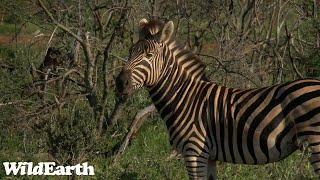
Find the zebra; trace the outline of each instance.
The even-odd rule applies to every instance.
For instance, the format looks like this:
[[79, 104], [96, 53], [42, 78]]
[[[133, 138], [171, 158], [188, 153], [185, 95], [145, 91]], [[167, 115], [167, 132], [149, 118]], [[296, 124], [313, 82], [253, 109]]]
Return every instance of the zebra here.
[[204, 72], [205, 65], [194, 53], [177, 42], [173, 36], [174, 26], [172, 21], [165, 23], [158, 20], [150, 20], [142, 19], [139, 23], [139, 40], [130, 48], [129, 59], [116, 79], [116, 88], [121, 95], [128, 96], [141, 87], [145, 86], [156, 108], [167, 126], [170, 143], [176, 151], [182, 154], [187, 172], [190, 179], [217, 179], [216, 172], [216, 161], [226, 162], [238, 164], [264, 164], [282, 160], [298, 149], [304, 144], [308, 145], [307, 149], [311, 154], [309, 160], [316, 174], [320, 176], [320, 80], [306, 78], [262, 88], [246, 89], [229, 88], [215, 84], [207, 79]]

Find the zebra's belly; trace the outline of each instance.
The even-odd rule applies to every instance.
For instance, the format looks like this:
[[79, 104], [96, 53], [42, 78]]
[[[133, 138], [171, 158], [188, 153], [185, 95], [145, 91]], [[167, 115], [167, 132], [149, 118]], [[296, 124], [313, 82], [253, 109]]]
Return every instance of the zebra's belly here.
[[267, 157], [263, 155], [260, 156], [255, 154], [257, 161], [253, 161], [253, 157], [251, 155], [247, 154], [246, 153], [245, 158], [246, 160], [244, 161], [240, 159], [234, 161], [225, 159], [222, 159], [218, 158], [217, 160], [221, 162], [224, 162], [238, 164], [245, 164], [252, 165], [265, 164], [274, 162], [279, 161], [287, 157], [297, 150], [299, 148], [295, 147], [288, 147], [288, 149], [287, 150], [280, 153], [279, 152], [275, 153], [270, 152], [273, 150], [270, 150], [269, 157], [269, 159], [265, 158]]
[[[259, 164], [264, 164], [279, 161], [287, 157], [298, 149], [298, 147], [296, 143], [292, 141], [292, 138], [285, 137], [280, 140], [276, 138], [259, 136], [258, 136], [248, 139], [246, 143], [242, 143], [242, 147], [233, 146], [236, 147], [232, 150], [229, 150], [228, 154], [223, 155], [221, 152], [220, 156], [218, 153], [218, 160], [224, 162], [240, 164], [252, 164], [250, 165]], [[228, 148], [224, 148], [225, 152]]]

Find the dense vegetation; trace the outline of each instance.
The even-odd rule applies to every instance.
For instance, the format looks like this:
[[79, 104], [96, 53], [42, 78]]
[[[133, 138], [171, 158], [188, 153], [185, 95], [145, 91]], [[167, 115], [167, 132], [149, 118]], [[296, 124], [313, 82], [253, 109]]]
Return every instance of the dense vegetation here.
[[[128, 55], [129, 49], [135, 41], [138, 21], [143, 18], [155, 18], [174, 21], [176, 31], [175, 36], [197, 54], [207, 65], [207, 75], [213, 82], [231, 87], [252, 88], [275, 84], [298, 78], [320, 76], [320, 25], [319, 1], [314, 0], [300, 1], [295, 0], [279, 1], [248, 0], [235, 1], [231, 0], [217, 1], [179, 0], [175, 1], [157, 0], [140, 1], [126, 0], [97, 0], [93, 1], [81, 0], [49, 1], [4, 0], [0, 6], [0, 113], [0, 162], [11, 161], [54, 161], [61, 165], [70, 165], [87, 162], [95, 167], [95, 179], [187, 179], [187, 174], [184, 168], [182, 159], [174, 155], [168, 140], [168, 136], [163, 122], [156, 112], [149, 112], [144, 122], [123, 153], [116, 157], [117, 149], [122, 142], [136, 113], [152, 103], [143, 89], [126, 99], [117, 96], [114, 90], [114, 79]], [[290, 179], [306, 177], [310, 178], [315, 177], [308, 161], [308, 153], [303, 149], [281, 162], [259, 166], [238, 165], [218, 163], [218, 178], [223, 179]], [[49, 66], [42, 65], [50, 46], [59, 50], [61, 54], [48, 56], [55, 60], [62, 59], [63, 63], [54, 63]], [[6, 178], [2, 164], [0, 166], [0, 179]], [[31, 177], [21, 176], [12, 178], [41, 179], [44, 177]], [[88, 180], [94, 177], [79, 177]], [[80, 178], [75, 176], [69, 178]]]

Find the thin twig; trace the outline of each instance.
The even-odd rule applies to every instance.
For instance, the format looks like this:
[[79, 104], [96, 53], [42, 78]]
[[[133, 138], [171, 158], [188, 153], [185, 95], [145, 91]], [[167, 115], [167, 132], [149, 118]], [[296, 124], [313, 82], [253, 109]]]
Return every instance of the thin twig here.
[[52, 22], [57, 26], [63, 30], [68, 33], [78, 41], [84, 46], [84, 41], [78, 36], [70, 30], [70, 29], [56, 21], [52, 14], [50, 13], [43, 3], [42, 0], [38, 0], [39, 3], [42, 8], [49, 17]]
[[226, 73], [236, 74], [241, 76], [248, 80], [252, 83], [257, 87], [259, 87], [261, 86], [250, 78], [246, 76], [240, 72], [232, 71], [234, 70], [229, 70], [225, 64], [218, 58], [217, 57], [205, 54], [199, 54], [197, 55], [202, 56], [212, 58], [216, 60], [223, 68]]
[[288, 33], [288, 29], [286, 24], [285, 26], [285, 30], [287, 38], [287, 43], [289, 44], [288, 47], [288, 52], [291, 63], [293, 68], [295, 72], [299, 77], [299, 78], [303, 78], [302, 74], [301, 74], [296, 66], [294, 59], [291, 53], [291, 47], [293, 39], [292, 35]]

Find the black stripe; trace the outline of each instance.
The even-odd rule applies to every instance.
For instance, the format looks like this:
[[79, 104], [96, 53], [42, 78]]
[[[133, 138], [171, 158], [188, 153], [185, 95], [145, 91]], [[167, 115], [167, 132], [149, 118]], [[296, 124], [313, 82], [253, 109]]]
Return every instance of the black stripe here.
[[[184, 144], [184, 146], [188, 144], [191, 144], [195, 146], [199, 149], [201, 150], [202, 149], [202, 152], [199, 153], [205, 153], [207, 154], [210, 152], [208, 152], [203, 148], [201, 147], [203, 146], [200, 146], [197, 142], [193, 141], [188, 141], [188, 142]], [[189, 147], [190, 148], [185, 149], [188, 151], [188, 150], [192, 150], [192, 151], [197, 153], [199, 156], [205, 158], [202, 154], [198, 154], [198, 152], [195, 150]], [[199, 141], [204, 142], [202, 141], [198, 139]]]
[[[178, 100], [175, 100], [169, 104], [166, 103], [173, 97], [175, 93], [177, 93], [175, 88], [177, 88], [183, 85], [180, 83], [188, 83], [188, 81], [187, 81], [180, 80], [185, 78], [180, 77], [180, 79], [178, 76], [178, 74], [172, 81], [176, 81], [176, 79], [179, 79], [179, 83], [175, 83], [178, 85], [174, 88], [170, 87], [169, 85], [171, 81], [168, 81], [169, 80], [165, 79], [161, 80], [161, 82], [158, 82], [159, 87], [156, 87], [149, 91], [150, 94], [153, 95], [152, 98], [153, 102], [155, 102], [159, 100], [162, 96], [164, 96], [162, 100], [157, 104], [155, 104], [158, 110], [162, 109], [162, 107], [166, 106], [163, 111], [161, 115], [162, 119], [163, 118], [172, 111], [171, 109], [176, 107], [177, 104], [179, 99], [176, 98], [174, 98]], [[169, 120], [166, 123], [168, 128], [169, 126], [168, 125], [170, 125], [175, 121]], [[155, 94], [155, 91], [158, 90], [163, 83], [165, 84], [163, 86], [157, 94]], [[179, 97], [181, 97], [183, 92], [180, 91], [180, 93], [178, 93]], [[167, 94], [164, 94], [164, 93], [169, 87], [169, 90]]]
[[[284, 137], [291, 131], [294, 126], [294, 124], [298, 124], [299, 123], [304, 122], [311, 119], [313, 117], [319, 113], [320, 113], [320, 107], [316, 107], [318, 108], [313, 109], [307, 113], [295, 119], [295, 123], [291, 122], [290, 123], [286, 125], [285, 129], [279, 134], [278, 135], [276, 139], [276, 147], [277, 149], [280, 153], [281, 155], [281, 148], [280, 146]], [[311, 124], [311, 126], [319, 126], [320, 124], [320, 122], [315, 123]]]
[[197, 66], [197, 68], [195, 68], [191, 71], [188, 72], [191, 74], [196, 74], [194, 73], [199, 72], [195, 75], [193, 76], [198, 79], [200, 76], [204, 75], [203, 71], [202, 73], [203, 69], [203, 66]]
[[209, 124], [210, 118], [209, 119], [209, 114], [207, 114], [208, 102], [208, 100], [204, 101], [206, 102], [203, 102], [204, 105], [203, 106], [202, 115], [201, 113], [202, 122], [204, 127], [204, 131], [206, 131], [206, 134], [205, 139], [208, 139], [205, 143], [208, 148], [211, 149], [213, 145], [212, 144], [212, 140], [210, 132]]
[[320, 132], [316, 131], [301, 131], [303, 132], [299, 132], [298, 131], [297, 136], [294, 136], [293, 139], [296, 139], [296, 137], [307, 136], [312, 135], [320, 135]]
[[[181, 135], [181, 131], [182, 131], [186, 128], [188, 123], [193, 120], [191, 119], [194, 112], [196, 103], [195, 103], [196, 93], [191, 92], [193, 93], [187, 93], [185, 100], [184, 98], [182, 105], [181, 103], [181, 107], [189, 106], [184, 112], [182, 116], [186, 120], [183, 122], [181, 122], [182, 118], [180, 119], [179, 120], [177, 124], [176, 122], [176, 127], [171, 129], [169, 132], [171, 136], [178, 126], [182, 123], [183, 123], [180, 129], [178, 129], [177, 133], [172, 137], [170, 138], [172, 139], [176, 139], [178, 135]], [[184, 135], [181, 136], [178, 141], [179, 143], [183, 138], [184, 136], [188, 134], [191, 130], [194, 123], [193, 121], [189, 126], [190, 126], [187, 131], [185, 131]], [[189, 107], [191, 109], [190, 114], [187, 113], [189, 113], [188, 111]], [[192, 82], [190, 83], [192, 83], [191, 87], [194, 87]], [[191, 95], [191, 97], [189, 98], [188, 97]], [[196, 90], [195, 88], [194, 91]], [[189, 99], [189, 101], [187, 100]], [[191, 108], [190, 106], [191, 104]], [[179, 112], [181, 112], [180, 110]], [[177, 144], [179, 144], [178, 142]]]
[[[216, 144], [217, 147], [215, 147], [216, 149], [216, 153], [214, 157], [217, 158], [219, 154], [218, 147], [219, 146], [217, 140], [216, 133], [216, 123], [215, 114], [217, 113], [215, 108], [211, 108], [209, 112], [210, 113], [209, 118], [208, 120], [211, 121], [211, 128], [212, 128], [210, 132], [210, 136], [209, 136], [211, 140], [212, 144]], [[217, 92], [217, 90], [219, 86], [217, 85], [215, 85], [211, 92], [210, 96], [209, 97], [209, 105], [214, 104], [214, 100]], [[212, 141], [211, 137], [215, 138]]]
[[285, 136], [291, 131], [294, 126], [294, 124], [295, 123], [291, 122], [289, 123], [288, 123], [284, 129], [285, 130], [283, 130], [277, 135], [276, 139], [275, 143], [276, 141], [276, 148], [279, 152], [281, 156], [282, 151], [281, 153], [281, 144]]
[[[143, 77], [141, 72], [134, 71], [133, 74], [134, 75], [138, 77], [139, 79], [139, 81], [144, 79], [143, 78]], [[141, 83], [143, 83], [142, 81]]]
[[320, 126], [320, 122], [315, 122], [317, 123], [311, 123], [313, 124], [309, 125], [313, 127]]
[[320, 168], [318, 168], [313, 171], [316, 172], [320, 170]]
[[[150, 87], [149, 90], [149, 94], [152, 95], [158, 90], [165, 92], [164, 91], [168, 88], [170, 88], [169, 85], [171, 81], [178, 82], [176, 81], [180, 79], [178, 78], [180, 78], [178, 74], [174, 77], [175, 70], [174, 72], [174, 70], [173, 71], [169, 71], [167, 72], [168, 74], [163, 75], [161, 79], [158, 80], [158, 84], [157, 82], [156, 84], [152, 86], [152, 90]], [[177, 69], [177, 65], [178, 64], [174, 63], [172, 69], [173, 69]], [[170, 81], [166, 78], [168, 77], [171, 77]], [[164, 84], [163, 88], [161, 90], [161, 86]], [[173, 80], [172, 77], [173, 77], [175, 78]]]
[[228, 108], [227, 114], [227, 118], [226, 121], [228, 121], [228, 145], [231, 157], [233, 163], [235, 163], [235, 157], [233, 147], [233, 122], [234, 124], [232, 117], [231, 112], [230, 108], [231, 110], [231, 101], [232, 91], [234, 90], [230, 89], [229, 89], [227, 93], [228, 93], [226, 101], [226, 108]]
[[[266, 116], [272, 109], [283, 101], [286, 96], [280, 96], [278, 99], [274, 98], [272, 98], [267, 106], [255, 117], [250, 125], [248, 132], [247, 142], [248, 144], [248, 149], [251, 155], [254, 155], [254, 148], [252, 138], [254, 135], [256, 129], [259, 125], [266, 117]], [[275, 97], [281, 89], [291, 83], [284, 83], [286, 84], [281, 84], [283, 85], [273, 87], [267, 91], [267, 92], [271, 90], [272, 89], [276, 88], [276, 89], [272, 95], [269, 95]], [[267, 158], [267, 162], [269, 162], [269, 158], [268, 151], [266, 147], [261, 147], [261, 143], [260, 146], [260, 147], [262, 151], [266, 157]], [[261, 98], [261, 102], [265, 99], [267, 94], [265, 92], [259, 99]], [[263, 139], [267, 140], [267, 137], [265, 137], [265, 134], [261, 133], [260, 140]], [[256, 164], [257, 162], [256, 157], [252, 156], [254, 157], [254, 163]], [[252, 108], [258, 107], [258, 105], [254, 105], [256, 106], [252, 106]]]
[[[179, 59], [184, 55], [185, 55], [185, 52], [181, 51], [180, 51], [176, 54], [175, 58], [176, 60]], [[174, 52], [173, 50], [172, 52]]]
[[219, 114], [219, 119], [220, 137], [220, 145], [222, 153], [224, 163], [226, 160], [226, 154], [224, 144], [224, 140], [225, 120], [224, 109], [225, 103], [223, 97], [224, 99], [224, 95], [226, 92], [226, 88], [221, 86], [220, 93], [218, 96], [218, 102], [217, 106]]
[[244, 90], [238, 90], [241, 92], [236, 91], [235, 93], [237, 93], [234, 98], [234, 102], [238, 101], [240, 98], [249, 92], [252, 91], [251, 93], [257, 92], [255, 93], [257, 93], [261, 91], [261, 89], [248, 89]]
[[279, 125], [290, 112], [298, 106], [309, 100], [320, 96], [320, 89], [319, 91], [315, 91], [304, 94], [293, 100], [271, 121], [265, 128], [262, 132], [260, 138], [260, 144], [262, 152], [264, 152], [264, 154], [268, 154], [268, 147], [267, 145], [268, 141], [268, 137], [273, 130]]
[[[170, 65], [173, 65], [173, 61], [172, 58], [171, 53], [166, 45], [163, 49], [163, 58], [164, 56], [163, 61], [164, 61], [162, 71], [161, 69], [161, 74], [163, 73], [167, 73], [171, 69]], [[166, 74], [164, 74], [164, 77], [166, 77]]]
[[[302, 80], [298, 80], [290, 83], [294, 83], [298, 81], [302, 81], [303, 82], [294, 85], [285, 90], [280, 96], [279, 99], [281, 99], [282, 102], [289, 94], [290, 94], [296, 91], [305, 87], [311, 86], [320, 85], [320, 82], [318, 81], [312, 81], [310, 82]], [[288, 82], [287, 84], [289, 84]], [[275, 95], [277, 95], [276, 93]]]
[[312, 161], [311, 164], [315, 164], [320, 162], [320, 159], [314, 161]]
[[[301, 116], [296, 119], [295, 118], [295, 122], [296, 124], [308, 121], [309, 120], [315, 116], [320, 113], [320, 106], [318, 107], [317, 107], [313, 109], [307, 113]], [[318, 94], [318, 97], [320, 97], [320, 94]]]
[[[172, 134], [170, 134], [170, 138], [171, 140], [169, 140], [173, 142], [175, 140], [177, 139], [177, 145], [179, 145], [185, 136], [192, 130], [193, 127], [193, 123], [192, 123], [188, 127], [186, 125], [188, 122], [185, 122], [185, 124], [183, 124], [183, 126], [178, 131], [176, 134], [173, 138], [171, 137]], [[181, 134], [181, 130], [187, 128], [187, 129], [184, 134]], [[181, 135], [181, 137], [177, 139], [177, 135]], [[173, 129], [175, 129], [174, 127]], [[187, 140], [186, 142], [188, 142]], [[178, 124], [177, 125], [178, 126]], [[183, 147], [184, 148], [184, 147]]]
[[[199, 168], [203, 168], [208, 166], [202, 165], [198, 165], [196, 166], [186, 166], [186, 168], [196, 168], [194, 167]], [[193, 172], [194, 172], [194, 171], [193, 170]]]
[[[192, 152], [197, 153], [195, 154], [199, 155], [199, 152], [194, 149], [189, 147], [190, 148], [185, 149], [186, 153], [191, 151]], [[184, 157], [188, 157], [192, 156], [192, 157], [196, 155], [187, 155]], [[191, 142], [186, 143], [188, 144]], [[200, 149], [201, 149], [201, 148], [200, 147]]]
[[[189, 65], [188, 63], [188, 67], [187, 65], [184, 69], [188, 71], [190, 69], [195, 66], [198, 66], [199, 64], [200, 63], [196, 61], [192, 61]], [[188, 73], [193, 74], [195, 73], [190, 73], [190, 72]], [[197, 69], [196, 67], [195, 69]], [[187, 60], [187, 62], [188, 62], [188, 61]], [[191, 72], [192, 72], [192, 71], [191, 70]]]
[[[243, 150], [243, 146], [245, 146], [246, 145], [242, 144], [242, 139], [244, 128], [245, 125], [249, 117], [264, 100], [269, 94], [270, 92], [273, 88], [269, 88], [264, 92], [259, 94], [260, 97], [248, 107], [242, 115], [239, 120], [237, 131], [237, 144], [239, 153], [242, 160], [245, 165], [246, 163], [245, 156]], [[254, 154], [252, 138], [253, 137], [253, 133], [250, 134], [250, 130], [249, 128], [248, 134], [248, 138], [250, 138], [247, 145], [248, 145], [248, 149], [250, 153], [254, 160], [255, 165], [257, 162], [256, 158]], [[255, 128], [259, 123], [253, 121], [250, 127], [251, 128], [253, 124]], [[252, 94], [257, 95], [258, 92], [252, 92]], [[251, 100], [254, 96], [249, 95]], [[241, 107], [242, 108], [246, 108], [246, 107], [247, 106], [241, 105], [245, 107]], [[237, 115], [238, 114], [235, 114], [235, 118]]]
[[312, 155], [319, 155], [320, 153], [320, 152], [311, 152]]
[[316, 142], [318, 143], [310, 143], [309, 146], [316, 146], [320, 145], [320, 142]]
[[[202, 84], [200, 88], [200, 93], [199, 91], [200, 97], [198, 98], [196, 98], [196, 102], [195, 103], [199, 104], [195, 107], [196, 109], [195, 122], [194, 120], [196, 128], [198, 129], [200, 134], [204, 137], [205, 137], [205, 132], [202, 132], [201, 128], [200, 127], [200, 119], [197, 118], [199, 117], [197, 113], [200, 112], [201, 105], [202, 107], [202, 114], [204, 110], [205, 111], [206, 111], [206, 107], [205, 109], [204, 106], [206, 102], [204, 102], [204, 100], [206, 96], [206, 94], [208, 90], [209, 86], [205, 84]], [[208, 120], [207, 117], [206, 119], [202, 119], [202, 124], [205, 126], [204, 124], [206, 124]], [[202, 116], [200, 117], [202, 118]]]
[[[174, 120], [178, 120], [180, 123], [180, 119], [177, 119], [180, 114], [185, 106], [190, 106], [193, 101], [195, 94], [193, 93], [187, 93], [182, 101], [181, 105], [180, 105], [176, 111], [166, 122], [167, 127], [170, 128], [174, 122]], [[178, 93], [175, 98], [176, 100], [173, 106], [175, 106], [177, 105], [179, 100], [181, 100], [183, 95], [187, 89], [188, 84], [191, 83], [190, 78], [189, 78], [183, 83], [182, 87]], [[172, 128], [169, 132], [170, 135], [172, 135], [172, 134], [175, 129], [176, 128]], [[182, 116], [183, 117], [185, 117], [188, 110], [186, 110]], [[189, 96], [191, 96], [190, 101], [188, 99]], [[177, 126], [179, 126], [178, 122], [176, 125]], [[191, 86], [192, 88], [192, 85]]]
[[[261, 93], [261, 91], [265, 90], [263, 89], [257, 89], [257, 90], [250, 92], [250, 94], [248, 95], [242, 100], [241, 101], [236, 107], [234, 114], [235, 116], [236, 117], [239, 112], [248, 102], [250, 100], [259, 93]], [[241, 97], [236, 97], [240, 95], [238, 94], [237, 94], [234, 100], [234, 102], [238, 101]], [[242, 94], [243, 96], [246, 94]]]

